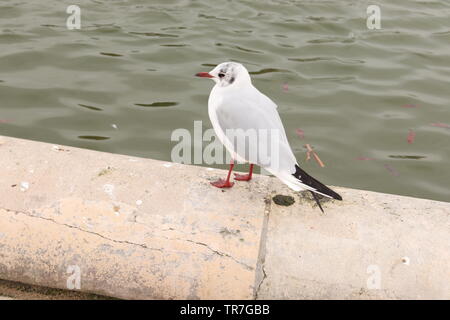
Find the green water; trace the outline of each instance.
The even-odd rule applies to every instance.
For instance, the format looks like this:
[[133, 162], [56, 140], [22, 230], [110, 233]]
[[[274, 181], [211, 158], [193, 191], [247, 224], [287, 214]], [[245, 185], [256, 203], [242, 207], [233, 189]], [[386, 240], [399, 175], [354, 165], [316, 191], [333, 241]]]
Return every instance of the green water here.
[[[376, 1], [381, 8], [381, 30], [369, 30], [366, 26], [366, 8], [372, 1], [153, 1], [61, 1], [1, 0], [0, 5], [0, 135], [4, 135], [117, 153], [167, 160], [175, 143], [170, 141], [172, 130], [179, 128], [193, 129], [194, 120], [202, 120], [204, 129], [211, 128], [207, 113], [207, 98], [213, 82], [193, 77], [196, 72], [207, 71], [220, 62], [231, 60], [243, 63], [252, 73], [254, 85], [277, 103], [291, 144], [304, 169], [325, 183], [335, 185], [448, 201], [450, 197], [450, 128], [431, 125], [435, 123], [450, 124], [450, 1]], [[81, 30], [68, 30], [66, 9], [71, 3], [81, 6]], [[321, 169], [314, 160], [305, 163], [305, 143], [311, 144], [326, 166]], [[416, 138], [408, 144], [407, 137], [411, 129]], [[303, 140], [296, 133], [296, 128], [305, 131]]]

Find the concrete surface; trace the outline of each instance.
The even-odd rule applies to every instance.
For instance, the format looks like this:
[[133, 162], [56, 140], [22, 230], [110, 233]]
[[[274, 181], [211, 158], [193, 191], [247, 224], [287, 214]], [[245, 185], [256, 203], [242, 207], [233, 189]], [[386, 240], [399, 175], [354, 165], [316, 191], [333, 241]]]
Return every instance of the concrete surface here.
[[[127, 299], [270, 299], [325, 298], [450, 299], [450, 204], [441, 202], [342, 188], [335, 188], [344, 197], [344, 202], [328, 201], [323, 203], [325, 214], [321, 213], [307, 194], [294, 194], [276, 179], [258, 175], [249, 183], [238, 181], [232, 189], [222, 190], [210, 186], [209, 181], [225, 176], [223, 171], [93, 151], [5, 137], [0, 138], [0, 279], [48, 287], [73, 290]], [[276, 205], [271, 199], [278, 194], [293, 196], [296, 202], [288, 207]]]
[[2, 280], [0, 280], [0, 300], [110, 300], [116, 298], [107, 297], [78, 291], [57, 289], [32, 285], [17, 282]]

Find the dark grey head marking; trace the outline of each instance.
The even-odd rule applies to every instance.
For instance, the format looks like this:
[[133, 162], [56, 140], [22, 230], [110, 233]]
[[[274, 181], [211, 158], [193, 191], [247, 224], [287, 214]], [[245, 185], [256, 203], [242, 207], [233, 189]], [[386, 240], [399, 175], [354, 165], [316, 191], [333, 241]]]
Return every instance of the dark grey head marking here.
[[212, 78], [216, 84], [216, 86], [222, 87], [226, 87], [232, 85], [234, 87], [238, 87], [243, 86], [247, 84], [251, 84], [251, 79], [249, 74], [245, 67], [239, 63], [233, 62], [223, 62], [215, 67], [210, 73], [213, 77]]
[[230, 63], [223, 65], [219, 71], [219, 82], [221, 86], [227, 86], [231, 84], [235, 81], [236, 75], [236, 71], [234, 67], [231, 63]]

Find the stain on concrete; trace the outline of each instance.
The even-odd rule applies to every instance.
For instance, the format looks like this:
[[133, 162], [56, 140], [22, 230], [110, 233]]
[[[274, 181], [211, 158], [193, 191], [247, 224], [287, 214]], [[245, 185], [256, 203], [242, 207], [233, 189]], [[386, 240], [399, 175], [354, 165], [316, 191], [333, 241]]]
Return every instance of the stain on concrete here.
[[220, 230], [220, 234], [224, 237], [229, 236], [238, 236], [240, 234], [240, 230], [238, 228], [237, 230], [229, 229], [225, 227]]
[[101, 170], [98, 174], [99, 177], [104, 176], [112, 172], [113, 170], [113, 168], [109, 166], [106, 168]]
[[290, 206], [295, 203], [295, 199], [291, 196], [287, 196], [279, 194], [275, 196], [271, 199], [273, 200], [275, 204], [282, 206]]

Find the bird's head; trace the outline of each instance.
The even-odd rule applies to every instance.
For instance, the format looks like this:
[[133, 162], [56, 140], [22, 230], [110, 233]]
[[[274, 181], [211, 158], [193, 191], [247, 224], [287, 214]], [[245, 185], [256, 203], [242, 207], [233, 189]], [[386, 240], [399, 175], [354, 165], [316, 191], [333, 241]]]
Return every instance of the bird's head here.
[[251, 80], [250, 76], [246, 68], [241, 64], [234, 62], [225, 62], [218, 65], [212, 70], [209, 72], [200, 72], [195, 75], [199, 77], [209, 78], [215, 81], [216, 85], [221, 87], [225, 87], [233, 85], [250, 84]]

